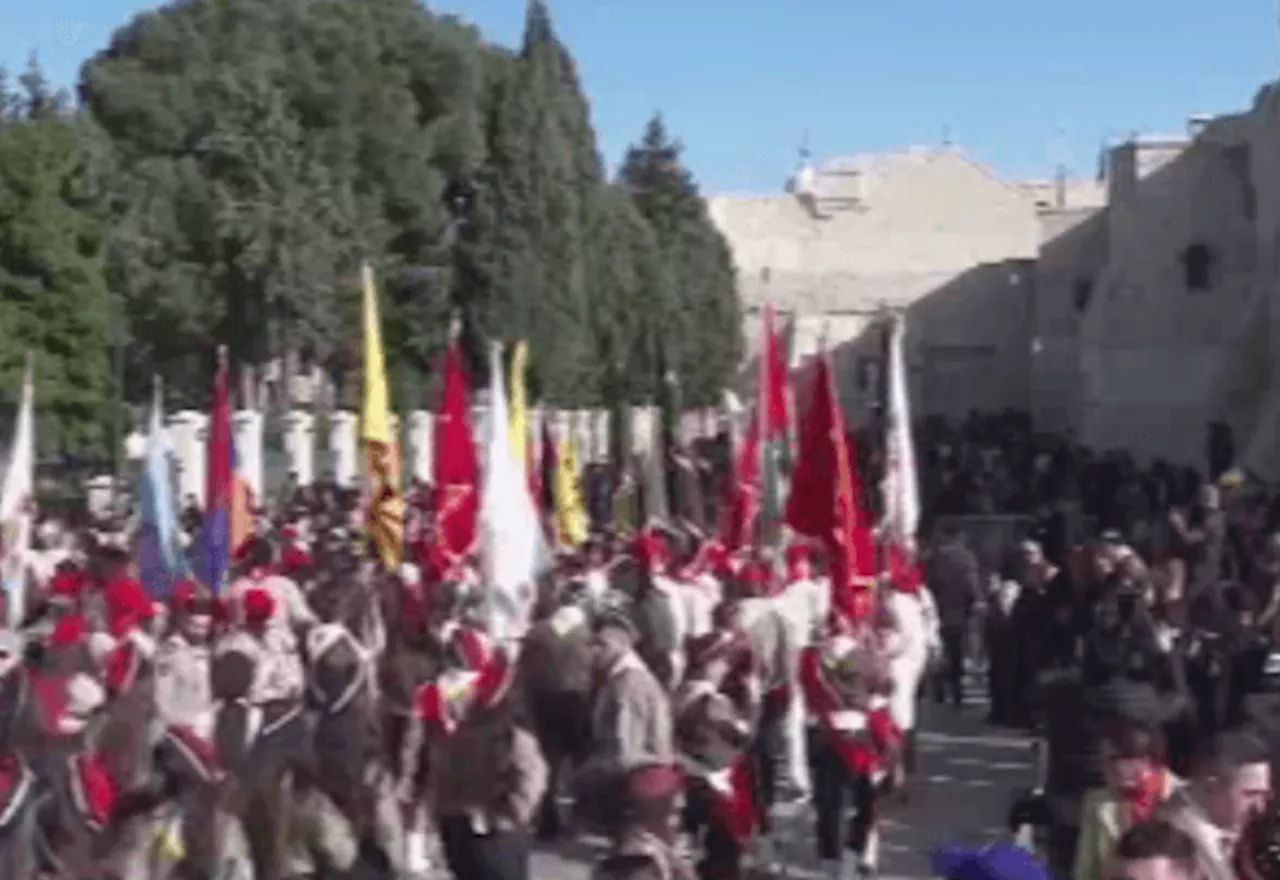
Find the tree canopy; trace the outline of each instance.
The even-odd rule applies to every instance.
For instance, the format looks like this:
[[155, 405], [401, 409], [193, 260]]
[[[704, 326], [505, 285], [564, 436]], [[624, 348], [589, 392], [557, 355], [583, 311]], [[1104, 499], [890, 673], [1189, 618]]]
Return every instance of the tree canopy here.
[[611, 181], [601, 160], [575, 61], [557, 36], [544, 0], [529, 0], [522, 45], [509, 49], [489, 44], [473, 27], [412, 0], [184, 0], [138, 15], [82, 66], [75, 111], [32, 67], [13, 89], [0, 77], [0, 380], [12, 400], [24, 350], [34, 348], [41, 365], [41, 405], [55, 415], [64, 445], [94, 445], [114, 386], [113, 345], [121, 346], [125, 398], [146, 400], [152, 373], [162, 374], [176, 404], [204, 405], [212, 347], [224, 341], [241, 364], [300, 353], [340, 378], [355, 370], [359, 328], [351, 310], [359, 263], [369, 259], [380, 280], [389, 368], [398, 407], [424, 407], [452, 314], [461, 315], [476, 381], [484, 381], [488, 340], [529, 340], [531, 394], [548, 404], [572, 407], [655, 401], [664, 371], [678, 371], [686, 404], [712, 402], [735, 369], [742, 345], [732, 257], [660, 117], [655, 117]]

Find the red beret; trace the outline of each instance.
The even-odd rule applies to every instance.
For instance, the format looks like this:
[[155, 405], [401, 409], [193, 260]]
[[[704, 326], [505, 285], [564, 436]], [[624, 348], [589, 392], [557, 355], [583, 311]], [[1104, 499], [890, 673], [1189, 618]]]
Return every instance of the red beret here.
[[666, 548], [663, 539], [653, 531], [643, 531], [632, 542], [631, 551], [634, 558], [646, 571], [652, 571], [661, 563], [665, 561], [666, 555]]
[[260, 587], [247, 590], [243, 598], [244, 613], [247, 620], [254, 623], [262, 623], [268, 620], [273, 616], [275, 609], [275, 598], [268, 592]]
[[287, 575], [295, 573], [310, 566], [312, 562], [311, 556], [298, 547], [290, 545], [284, 549], [281, 558], [281, 572]]
[[756, 596], [769, 595], [774, 579], [774, 573], [766, 562], [756, 561], [747, 564], [739, 574], [739, 578], [747, 593]]
[[56, 573], [50, 582], [48, 587], [50, 594], [56, 597], [76, 598], [80, 595], [86, 584], [86, 579], [84, 573], [74, 570], [63, 570]]
[[87, 635], [88, 627], [83, 617], [79, 615], [66, 615], [59, 618], [55, 625], [50, 637], [50, 647], [56, 649], [68, 648], [82, 643]]
[[153, 602], [138, 580], [118, 580], [109, 584], [106, 590], [106, 600], [108, 613], [114, 616], [129, 614], [141, 619], [150, 619], [155, 613]]

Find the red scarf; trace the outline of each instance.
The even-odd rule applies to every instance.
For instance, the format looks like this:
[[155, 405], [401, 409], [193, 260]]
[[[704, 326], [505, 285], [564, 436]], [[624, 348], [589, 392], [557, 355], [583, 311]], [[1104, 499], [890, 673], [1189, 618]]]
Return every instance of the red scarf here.
[[1163, 800], [1165, 791], [1165, 771], [1161, 769], [1154, 769], [1147, 772], [1137, 784], [1121, 793], [1125, 803], [1129, 807], [1130, 826], [1136, 825], [1149, 819]]

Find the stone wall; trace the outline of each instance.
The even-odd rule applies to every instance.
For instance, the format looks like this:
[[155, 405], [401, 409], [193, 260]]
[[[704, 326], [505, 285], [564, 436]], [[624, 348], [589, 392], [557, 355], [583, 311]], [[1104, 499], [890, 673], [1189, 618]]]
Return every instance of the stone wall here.
[[1159, 457], [1186, 464], [1202, 465], [1209, 422], [1224, 420], [1244, 442], [1256, 431], [1274, 380], [1268, 319], [1275, 269], [1259, 262], [1259, 170], [1251, 155], [1267, 148], [1251, 115], [1216, 119], [1191, 138], [1137, 141], [1117, 147], [1112, 154], [1111, 201], [1106, 213], [1107, 258], [1080, 329], [1080, 360], [1083, 402], [1079, 430], [1084, 441], [1098, 448], [1129, 448], [1148, 460]]
[[1031, 410], [1034, 422], [1039, 429], [1055, 432], [1075, 431], [1081, 423], [1083, 408], [1083, 389], [1080, 364], [1080, 329], [1083, 317], [1098, 291], [1099, 277], [1106, 263], [1108, 242], [1105, 212], [1094, 208], [1050, 209], [1041, 213], [1043, 243], [1035, 267], [1033, 336], [1029, 341], [1031, 356], [1030, 385]]
[[1030, 393], [1031, 339], [1036, 308], [1034, 261], [1042, 240], [1040, 212], [1048, 199], [1071, 205], [1098, 203], [1096, 184], [1007, 183], [957, 151], [947, 149], [829, 160], [796, 180], [797, 191], [787, 195], [718, 197], [710, 201], [711, 214], [733, 247], [746, 314], [744, 328], [748, 357], [741, 380], [744, 391], [753, 382], [761, 307], [770, 302], [796, 320], [793, 366], [799, 367], [824, 337], [833, 355], [841, 400], [852, 423], [862, 422], [876, 389], [870, 364], [879, 358], [878, 318], [894, 310], [907, 313], [907, 356], [917, 413], [958, 415], [973, 409], [1027, 408]]

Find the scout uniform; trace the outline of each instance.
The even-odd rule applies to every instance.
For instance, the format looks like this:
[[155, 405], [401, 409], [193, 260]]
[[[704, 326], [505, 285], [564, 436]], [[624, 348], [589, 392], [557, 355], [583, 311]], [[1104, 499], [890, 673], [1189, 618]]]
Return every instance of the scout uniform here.
[[761, 687], [749, 643], [740, 635], [722, 630], [692, 641], [688, 650], [691, 674], [674, 698], [676, 735], [690, 780], [685, 826], [692, 834], [705, 827], [705, 857], [698, 872], [706, 877], [735, 878], [741, 876], [742, 853], [760, 826], [760, 805], [756, 794], [757, 768], [749, 747], [755, 736], [761, 712]]
[[870, 616], [872, 597], [863, 594], [863, 620], [855, 624], [836, 617], [830, 632], [802, 654], [799, 677], [809, 721], [809, 752], [814, 790], [819, 858], [839, 863], [841, 855], [840, 836], [846, 790], [853, 789], [856, 816], [845, 844], [857, 853], [862, 870], [873, 871], [878, 860], [878, 832], [875, 819], [876, 786], [888, 767], [887, 758], [900, 739], [884, 698], [893, 690], [887, 662], [866, 617]]

